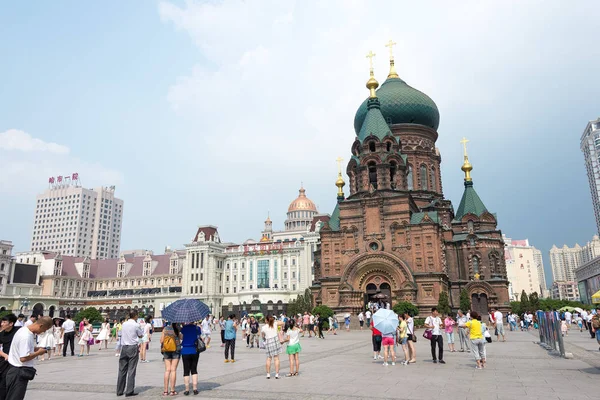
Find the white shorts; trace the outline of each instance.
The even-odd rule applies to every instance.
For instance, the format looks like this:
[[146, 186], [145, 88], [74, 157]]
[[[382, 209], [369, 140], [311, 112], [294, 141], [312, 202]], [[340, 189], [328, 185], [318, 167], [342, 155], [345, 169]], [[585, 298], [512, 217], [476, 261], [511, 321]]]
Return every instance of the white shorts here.
[[204, 331], [206, 332], [202, 332], [202, 335], [206, 337], [210, 337], [211, 335], [211, 331]]

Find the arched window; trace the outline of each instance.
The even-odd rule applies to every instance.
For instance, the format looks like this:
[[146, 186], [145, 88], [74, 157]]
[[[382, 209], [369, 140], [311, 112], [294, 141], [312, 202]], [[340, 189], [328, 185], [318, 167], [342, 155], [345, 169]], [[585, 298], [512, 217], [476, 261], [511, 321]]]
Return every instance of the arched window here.
[[391, 143], [389, 142], [387, 142], [386, 146], [387, 152], [390, 152], [391, 148]]
[[391, 162], [390, 165], [390, 182], [392, 189], [395, 189], [396, 185], [395, 181], [395, 177], [397, 169], [397, 165], [395, 162]]
[[369, 148], [370, 152], [375, 152], [376, 148], [375, 149], [375, 144], [372, 140], [370, 143], [369, 141]]
[[420, 189], [422, 190], [426, 190], [428, 189], [427, 184], [427, 168], [425, 165], [421, 165], [420, 170]]
[[368, 165], [369, 181], [372, 186], [373, 184], [374, 189], [377, 189], [377, 175], [376, 166], [374, 162], [370, 162]]
[[436, 191], [436, 183], [435, 170], [433, 167], [430, 171], [430, 186], [432, 191]]
[[474, 230], [474, 222], [471, 220], [470, 220], [467, 222], [468, 232], [473, 232]]
[[473, 274], [479, 274], [479, 259], [477, 256], [473, 256], [472, 259], [473, 270]]
[[413, 173], [412, 166], [409, 165], [407, 171], [407, 186], [408, 190], [412, 190], [414, 189], [413, 180]]

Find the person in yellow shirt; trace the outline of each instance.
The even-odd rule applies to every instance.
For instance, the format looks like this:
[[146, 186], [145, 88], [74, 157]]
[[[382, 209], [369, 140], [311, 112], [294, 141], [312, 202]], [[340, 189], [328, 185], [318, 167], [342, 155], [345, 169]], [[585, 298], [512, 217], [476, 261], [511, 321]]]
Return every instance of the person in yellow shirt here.
[[408, 327], [403, 314], [399, 315], [398, 338], [398, 342], [401, 346], [403, 350], [405, 358], [401, 363], [403, 365], [408, 365], [409, 360], [408, 343]]
[[469, 331], [469, 337], [471, 341], [471, 351], [475, 359], [477, 364], [476, 369], [481, 369], [485, 367], [486, 358], [485, 347], [486, 342], [484, 338], [481, 320], [481, 316], [476, 312], [474, 310], [471, 314], [472, 319], [465, 324], [466, 327]]

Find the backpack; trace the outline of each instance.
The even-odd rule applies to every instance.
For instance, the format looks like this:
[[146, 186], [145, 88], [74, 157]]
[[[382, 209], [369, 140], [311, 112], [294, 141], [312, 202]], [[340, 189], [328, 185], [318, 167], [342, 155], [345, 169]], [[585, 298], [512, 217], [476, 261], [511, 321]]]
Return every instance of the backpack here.
[[592, 322], [592, 327], [597, 330], [600, 329], [600, 316], [596, 315], [592, 318], [591, 324]]
[[174, 337], [170, 335], [165, 335], [163, 342], [162, 349], [163, 352], [175, 352], [177, 348], [176, 342]]

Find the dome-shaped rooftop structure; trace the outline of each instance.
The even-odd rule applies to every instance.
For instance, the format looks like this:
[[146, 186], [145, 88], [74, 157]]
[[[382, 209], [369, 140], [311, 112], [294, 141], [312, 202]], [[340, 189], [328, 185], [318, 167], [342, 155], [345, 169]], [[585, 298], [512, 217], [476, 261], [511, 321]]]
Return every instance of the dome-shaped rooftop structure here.
[[[378, 98], [380, 103], [380, 110], [387, 123], [391, 125], [395, 124], [408, 123], [423, 125], [437, 130], [439, 123], [439, 112], [437, 106], [430, 97], [416, 89], [413, 88], [401, 79], [396, 77], [389, 77], [376, 92]], [[354, 126], [356, 134], [360, 132], [362, 125], [367, 113], [367, 104], [368, 98], [361, 105], [355, 114]]]
[[301, 186], [298, 197], [288, 206], [287, 218], [285, 222], [285, 231], [304, 229], [310, 226], [314, 217], [318, 213], [317, 208], [313, 201], [306, 197], [305, 189]]
[[302, 186], [299, 191], [299, 196], [290, 204], [288, 208], [288, 212], [297, 211], [302, 211], [306, 210], [311, 211], [317, 211], [316, 205], [308, 198], [306, 197], [305, 190]]

